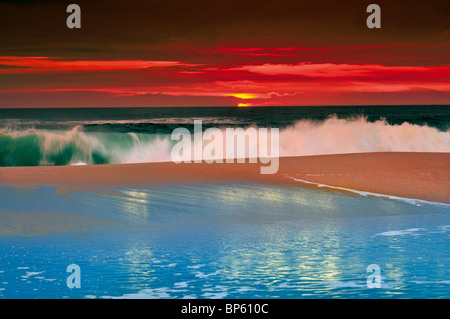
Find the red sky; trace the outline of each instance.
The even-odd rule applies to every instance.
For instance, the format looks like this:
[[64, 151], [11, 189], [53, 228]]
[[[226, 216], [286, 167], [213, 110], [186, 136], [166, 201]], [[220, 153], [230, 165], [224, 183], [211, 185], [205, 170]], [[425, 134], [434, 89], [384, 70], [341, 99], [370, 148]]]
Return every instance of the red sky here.
[[[334, 15], [310, 6], [312, 17], [302, 12], [297, 19], [281, 9], [271, 10], [274, 2], [259, 2], [257, 12], [249, 15], [231, 14], [233, 8], [225, 7], [222, 13], [209, 8], [211, 17], [192, 18], [169, 25], [164, 18], [184, 17], [188, 14], [179, 1], [169, 8], [159, 2], [161, 14], [158, 19], [165, 27], [155, 30], [153, 22], [142, 20], [142, 25], [134, 21], [141, 16], [143, 2], [137, 1], [135, 7], [129, 3], [121, 16], [119, 4], [111, 5], [112, 16], [124, 18], [129, 24], [102, 24], [105, 14], [100, 8], [82, 4], [82, 30], [70, 30], [65, 27], [66, 12], [60, 13], [61, 6], [53, 1], [17, 6], [8, 3], [0, 5], [0, 12], [10, 12], [0, 27], [2, 39], [0, 46], [0, 107], [82, 107], [153, 106], [236, 106], [303, 105], [400, 104], [448, 104], [450, 98], [449, 30], [447, 21], [437, 23], [428, 17], [424, 20], [415, 20], [415, 28], [405, 16], [409, 11], [401, 11], [402, 7], [382, 6], [382, 28], [377, 30], [368, 29], [365, 25], [367, 14], [363, 3], [349, 11], [339, 7]], [[54, 16], [59, 18], [32, 27], [32, 22], [37, 23], [39, 14], [32, 15], [31, 21], [16, 19], [14, 15], [27, 15], [37, 11], [48, 20]], [[409, 13], [411, 18], [417, 18], [421, 8], [419, 3]], [[338, 2], [328, 0], [326, 4], [338, 6]], [[393, 12], [404, 14], [396, 20]], [[438, 10], [442, 2], [438, 1], [433, 9]]]

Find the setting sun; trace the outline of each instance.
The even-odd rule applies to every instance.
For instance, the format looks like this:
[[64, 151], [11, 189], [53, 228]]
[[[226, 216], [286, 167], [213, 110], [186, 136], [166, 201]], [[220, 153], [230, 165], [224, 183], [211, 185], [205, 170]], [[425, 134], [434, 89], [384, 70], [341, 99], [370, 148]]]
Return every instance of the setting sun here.
[[258, 98], [258, 95], [249, 93], [237, 93], [235, 94], [227, 94], [227, 96], [231, 96], [242, 99], [253, 99]]

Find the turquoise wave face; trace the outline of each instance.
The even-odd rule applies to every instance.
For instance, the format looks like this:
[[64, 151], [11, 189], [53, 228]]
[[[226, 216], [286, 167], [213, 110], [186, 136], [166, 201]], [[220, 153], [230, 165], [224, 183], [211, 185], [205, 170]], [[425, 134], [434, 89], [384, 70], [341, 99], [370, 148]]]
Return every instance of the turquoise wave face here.
[[36, 136], [30, 135], [15, 137], [8, 135], [4, 134], [0, 134], [0, 166], [38, 166], [41, 158], [41, 151], [39, 146], [39, 142]]
[[[0, 166], [41, 166], [118, 163], [133, 162], [132, 155], [136, 157], [135, 161], [140, 162], [139, 155], [144, 151], [150, 152], [154, 150], [153, 144], [168, 138], [167, 136], [160, 136], [156, 134], [110, 133], [84, 133], [81, 126], [77, 126], [67, 131], [52, 131], [31, 129], [18, 131], [6, 131], [0, 132]], [[153, 154], [147, 154], [150, 162]]]
[[104, 164], [109, 162], [108, 155], [89, 143], [89, 141], [85, 140], [77, 133], [68, 135], [64, 133], [52, 133], [41, 131], [30, 130], [25, 132], [5, 134], [0, 134], [0, 166], [28, 166], [51, 165], [68, 165], [80, 162], [92, 164]]

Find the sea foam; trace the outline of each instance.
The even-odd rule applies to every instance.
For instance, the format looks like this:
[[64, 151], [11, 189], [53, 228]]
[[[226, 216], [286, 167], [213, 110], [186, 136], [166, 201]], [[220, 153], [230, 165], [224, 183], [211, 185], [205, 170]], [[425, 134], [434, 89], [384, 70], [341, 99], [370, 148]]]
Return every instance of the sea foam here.
[[[0, 166], [78, 165], [85, 164], [140, 163], [151, 162], [171, 162], [171, 151], [176, 142], [170, 139], [170, 134], [164, 133], [106, 133], [85, 131], [83, 125], [76, 125], [72, 129], [65, 131], [30, 129], [23, 129], [19, 130], [7, 128], [0, 129]], [[368, 121], [366, 117], [361, 116], [349, 119], [341, 119], [333, 116], [323, 121], [305, 120], [299, 120], [293, 125], [280, 129], [279, 144], [279, 153], [280, 157], [352, 153], [381, 152], [450, 152], [450, 130], [443, 131], [430, 126], [413, 124], [407, 122], [393, 125], [384, 120]], [[226, 127], [220, 126], [220, 130], [225, 131]]]

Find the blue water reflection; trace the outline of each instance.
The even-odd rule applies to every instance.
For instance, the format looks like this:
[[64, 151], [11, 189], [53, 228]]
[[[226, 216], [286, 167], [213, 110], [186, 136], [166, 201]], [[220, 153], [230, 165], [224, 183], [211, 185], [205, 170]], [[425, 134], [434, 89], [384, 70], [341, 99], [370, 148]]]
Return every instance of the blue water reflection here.
[[[450, 262], [449, 253], [450, 217], [448, 207], [431, 204], [418, 206], [403, 202], [305, 188], [254, 184], [237, 182], [218, 185], [173, 185], [116, 189], [66, 190], [44, 187], [33, 189], [0, 187], [0, 298], [392, 298], [450, 298]], [[66, 285], [66, 268], [71, 262], [81, 266], [81, 289], [69, 289]], [[368, 289], [366, 282], [368, 274], [365, 269], [371, 264], [379, 264], [381, 271], [381, 289]]]

